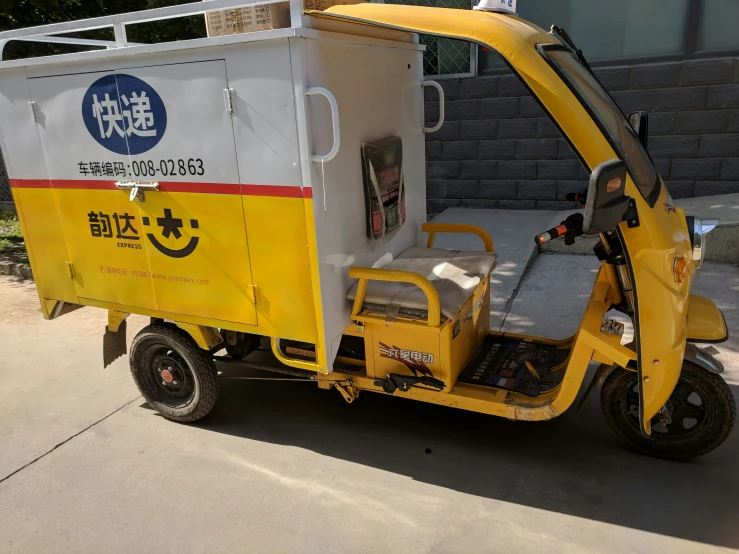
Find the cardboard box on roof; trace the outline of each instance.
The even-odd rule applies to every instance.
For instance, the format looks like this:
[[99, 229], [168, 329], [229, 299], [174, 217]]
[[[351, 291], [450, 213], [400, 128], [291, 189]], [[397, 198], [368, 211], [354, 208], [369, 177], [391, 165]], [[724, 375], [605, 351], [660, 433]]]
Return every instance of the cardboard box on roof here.
[[[208, 36], [219, 36], [250, 32], [284, 28], [290, 27], [290, 17], [289, 2], [277, 3], [218, 11], [205, 13]], [[303, 0], [304, 10], [324, 10], [335, 5], [349, 5], [361, 3], [367, 0]]]

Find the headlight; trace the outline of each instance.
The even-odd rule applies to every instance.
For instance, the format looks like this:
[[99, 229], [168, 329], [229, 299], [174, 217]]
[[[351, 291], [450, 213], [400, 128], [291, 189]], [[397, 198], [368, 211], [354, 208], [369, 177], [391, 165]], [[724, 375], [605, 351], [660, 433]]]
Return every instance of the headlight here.
[[686, 217], [693, 252], [693, 258], [696, 269], [702, 265], [706, 247], [706, 235], [715, 228], [718, 223], [717, 219], [703, 220], [699, 217], [690, 216]]

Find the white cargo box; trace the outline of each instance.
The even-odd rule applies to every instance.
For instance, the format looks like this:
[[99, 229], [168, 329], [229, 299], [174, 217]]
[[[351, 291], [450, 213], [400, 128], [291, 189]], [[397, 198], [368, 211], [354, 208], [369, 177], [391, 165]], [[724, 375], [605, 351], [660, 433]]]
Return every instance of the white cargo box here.
[[[321, 371], [329, 371], [343, 331], [350, 323], [348, 266], [381, 267], [418, 242], [420, 226], [426, 219], [422, 50], [415, 35], [367, 26], [321, 20], [304, 14], [300, 2], [291, 2], [291, 28], [157, 44], [128, 44], [125, 25], [261, 3], [227, 0], [213, 1], [0, 33], [0, 48], [9, 40], [86, 43], [106, 49], [0, 62], [0, 143], [29, 248], [29, 255], [45, 314], [51, 318], [63, 303], [85, 305], [317, 344]], [[407, 221], [387, 242], [368, 239], [360, 144], [393, 136], [401, 137]], [[107, 26], [115, 29], [116, 43], [63, 38], [66, 33]]]

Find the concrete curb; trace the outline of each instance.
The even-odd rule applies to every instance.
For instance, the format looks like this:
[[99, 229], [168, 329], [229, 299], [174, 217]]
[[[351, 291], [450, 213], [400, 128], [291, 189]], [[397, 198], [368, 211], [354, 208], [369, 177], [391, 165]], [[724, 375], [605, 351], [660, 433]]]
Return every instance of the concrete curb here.
[[25, 264], [16, 264], [9, 262], [0, 262], [0, 275], [6, 275], [18, 277], [23, 279], [34, 280], [30, 266]]

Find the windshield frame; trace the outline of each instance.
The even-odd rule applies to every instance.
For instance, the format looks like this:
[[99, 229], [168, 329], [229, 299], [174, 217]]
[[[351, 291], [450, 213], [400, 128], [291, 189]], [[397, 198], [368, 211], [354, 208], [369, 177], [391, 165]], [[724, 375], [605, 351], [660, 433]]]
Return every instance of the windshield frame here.
[[[540, 44], [535, 47], [539, 53], [576, 98], [597, 126], [618, 157], [626, 163], [632, 181], [649, 206], [653, 208], [661, 194], [662, 180], [647, 149], [642, 145], [630, 124], [626, 115], [617, 104], [608, 91], [597, 78], [586, 63], [581, 60], [576, 51], [563, 44]], [[655, 176], [655, 182], [651, 185], [651, 189], [647, 195], [635, 178], [632, 166], [625, 154], [624, 150], [617, 142], [598, 114], [575, 86], [570, 78], [548, 54], [551, 50], [569, 53], [582, 66], [585, 71], [589, 72], [611, 102], [620, 115], [624, 118], [628, 129], [639, 147], [643, 152], [654, 170]]]

